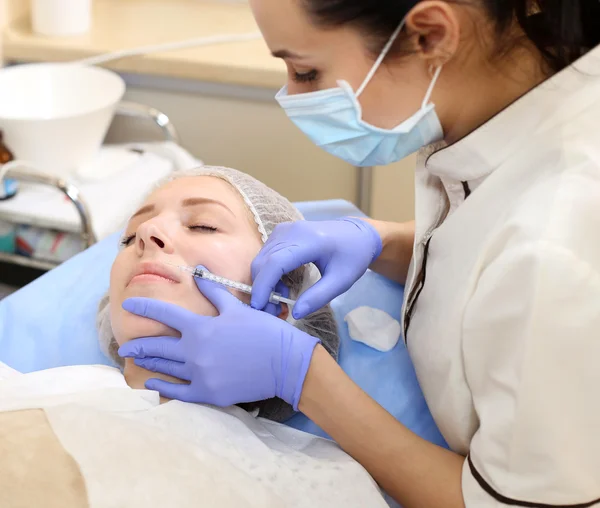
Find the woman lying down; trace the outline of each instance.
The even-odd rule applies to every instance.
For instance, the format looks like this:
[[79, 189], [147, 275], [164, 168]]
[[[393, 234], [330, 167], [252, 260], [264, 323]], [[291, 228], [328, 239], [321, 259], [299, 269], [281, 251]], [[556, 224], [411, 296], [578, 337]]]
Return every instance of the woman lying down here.
[[[291, 416], [294, 410], [279, 399], [223, 409], [176, 401], [159, 400], [158, 392], [143, 389], [151, 377], [180, 384], [184, 381], [145, 370], [151, 365], [121, 359], [116, 352], [124, 342], [140, 337], [181, 335], [157, 322], [123, 311], [122, 301], [131, 297], [153, 297], [202, 315], [217, 315], [217, 310], [199, 291], [193, 278], [172, 265], [203, 265], [214, 273], [238, 281], [251, 283], [250, 264], [277, 223], [303, 219], [290, 202], [255, 179], [232, 169], [204, 167], [196, 170], [176, 173], [152, 193], [130, 221], [111, 273], [109, 294], [101, 301], [98, 319], [101, 346], [123, 369], [95, 366], [66, 367], [28, 374], [0, 373], [0, 506], [120, 507], [180, 507], [387, 506], [373, 480], [364, 469], [334, 444], [279, 424]], [[331, 354], [336, 356], [339, 342], [332, 313], [328, 308], [294, 325], [319, 338]], [[283, 280], [293, 298], [312, 277], [307, 267]], [[292, 320], [288, 307], [270, 309], [282, 319]], [[247, 303], [248, 295], [238, 294], [239, 299]]]

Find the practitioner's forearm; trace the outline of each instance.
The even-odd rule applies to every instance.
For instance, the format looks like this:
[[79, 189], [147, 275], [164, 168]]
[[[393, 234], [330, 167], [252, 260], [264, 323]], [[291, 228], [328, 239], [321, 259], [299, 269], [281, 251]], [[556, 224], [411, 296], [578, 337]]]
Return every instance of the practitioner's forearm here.
[[396, 420], [356, 385], [342, 370], [320, 345], [316, 350], [306, 379], [300, 404], [300, 410], [327, 432], [348, 453], [361, 463], [380, 485], [405, 508], [420, 507], [431, 507], [464, 508], [461, 485], [461, 479], [464, 457], [427, 442], [414, 434]]
[[370, 268], [392, 280], [404, 284], [406, 281], [409, 265], [412, 258], [415, 230], [415, 225], [414, 221], [403, 223], [387, 222], [368, 219], [368, 221], [379, 233], [382, 239], [383, 249], [381, 254], [378, 259], [373, 262]]

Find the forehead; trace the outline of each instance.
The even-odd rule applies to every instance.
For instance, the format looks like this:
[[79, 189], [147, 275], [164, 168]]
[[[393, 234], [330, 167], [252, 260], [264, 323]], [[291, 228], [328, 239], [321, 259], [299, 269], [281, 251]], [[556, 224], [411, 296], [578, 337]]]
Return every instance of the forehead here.
[[250, 5], [258, 25], [271, 52], [285, 50], [305, 56], [316, 64], [330, 61], [346, 54], [355, 56], [362, 53], [364, 49], [364, 41], [359, 31], [350, 24], [334, 27], [324, 27], [317, 25], [303, 5], [304, 0], [250, 0]]
[[[171, 211], [178, 213], [182, 207], [185, 200], [192, 198], [205, 198], [217, 201], [226, 206], [232, 213], [225, 212], [237, 225], [238, 232], [242, 230], [246, 231], [260, 239], [260, 235], [252, 213], [246, 205], [238, 191], [230, 184], [221, 178], [210, 176], [191, 176], [178, 178], [163, 185], [148, 196], [138, 209], [148, 206], [153, 206], [158, 214]], [[129, 228], [136, 228], [145, 221], [145, 216], [137, 217], [133, 216], [129, 222]]]
[[191, 176], [187, 177], [178, 178], [163, 185], [149, 195], [142, 205], [151, 204], [155, 204], [161, 207], [170, 206], [178, 207], [182, 200], [189, 198], [207, 198], [217, 200], [226, 205], [237, 215], [241, 212], [247, 209], [239, 193], [227, 182], [221, 178], [210, 176]]
[[295, 32], [299, 30], [311, 30], [312, 26], [307, 12], [302, 5], [303, 0], [250, 0], [249, 3], [256, 21], [261, 29], [273, 36], [282, 36], [289, 31]]
[[301, 50], [309, 51], [316, 49], [324, 50], [322, 45], [324, 39], [333, 39], [332, 35], [335, 30], [324, 30], [313, 23], [307, 11], [302, 5], [302, 0], [250, 0], [251, 7], [255, 18], [270, 50], [275, 51], [283, 49], [300, 51]]

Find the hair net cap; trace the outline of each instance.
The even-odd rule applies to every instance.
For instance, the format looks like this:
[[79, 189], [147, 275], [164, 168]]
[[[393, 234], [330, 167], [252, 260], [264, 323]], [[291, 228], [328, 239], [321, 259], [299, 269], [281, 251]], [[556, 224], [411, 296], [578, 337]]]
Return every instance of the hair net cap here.
[[[290, 201], [263, 183], [244, 173], [230, 168], [211, 166], [202, 166], [197, 168], [177, 171], [158, 184], [155, 189], [179, 178], [206, 176], [217, 177], [229, 183], [239, 194], [253, 218], [264, 244], [276, 226], [281, 223], [304, 220], [303, 216]], [[330, 308], [326, 307], [301, 320], [294, 320], [290, 311], [288, 321], [297, 328], [320, 339], [326, 350], [336, 359], [339, 348], [339, 339], [335, 319]], [[108, 294], [100, 302], [97, 318], [100, 345], [103, 352], [122, 367], [124, 361], [117, 355], [118, 347], [111, 327]], [[294, 299], [319, 279], [320, 274], [314, 265], [307, 265], [288, 274], [283, 280], [290, 289], [290, 297]], [[272, 399], [254, 404], [244, 404], [243, 407], [249, 410], [259, 409], [259, 416], [276, 421], [284, 421], [293, 415], [293, 409], [286, 403], [279, 399]]]
[[167, 180], [160, 183], [162, 185], [169, 181], [184, 177], [211, 176], [225, 180], [238, 192], [255, 220], [263, 243], [265, 243], [277, 224], [285, 222], [292, 222], [305, 219], [301, 213], [295, 208], [291, 202], [269, 187], [251, 176], [234, 169], [214, 166], [202, 166], [202, 167], [174, 172]]

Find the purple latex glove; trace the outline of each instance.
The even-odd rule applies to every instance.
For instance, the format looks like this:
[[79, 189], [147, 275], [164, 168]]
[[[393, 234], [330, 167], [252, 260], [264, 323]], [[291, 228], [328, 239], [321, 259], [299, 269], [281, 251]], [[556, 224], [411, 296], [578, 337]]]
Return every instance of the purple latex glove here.
[[322, 274], [322, 278], [312, 287], [305, 291], [299, 298], [293, 309], [293, 317], [299, 320], [323, 307], [336, 297], [348, 290], [366, 271], [370, 264], [380, 255], [382, 248], [382, 241], [378, 232], [366, 221], [354, 217], [331, 221], [301, 221], [277, 225], [265, 245], [252, 263], [253, 288], [251, 302], [253, 308], [262, 309], [267, 306], [270, 294], [276, 287], [282, 276], [308, 263], [314, 263]]
[[254, 310], [237, 299], [225, 288], [209, 281], [196, 279], [198, 287], [220, 312], [218, 317], [201, 316], [173, 304], [145, 298], [132, 298], [125, 301], [122, 306], [128, 312], [160, 322], [180, 332], [181, 339], [170, 337], [142, 338], [128, 342], [119, 349], [119, 355], [135, 359], [135, 364], [148, 370], [165, 374], [189, 381], [189, 385], [175, 384], [153, 378], [146, 382], [146, 389], [158, 391], [164, 397], [189, 402], [206, 403], [222, 407], [245, 402], [251, 402], [278, 397], [289, 403], [297, 410], [304, 382], [314, 350], [319, 340], [295, 328], [290, 324], [267, 313]]

